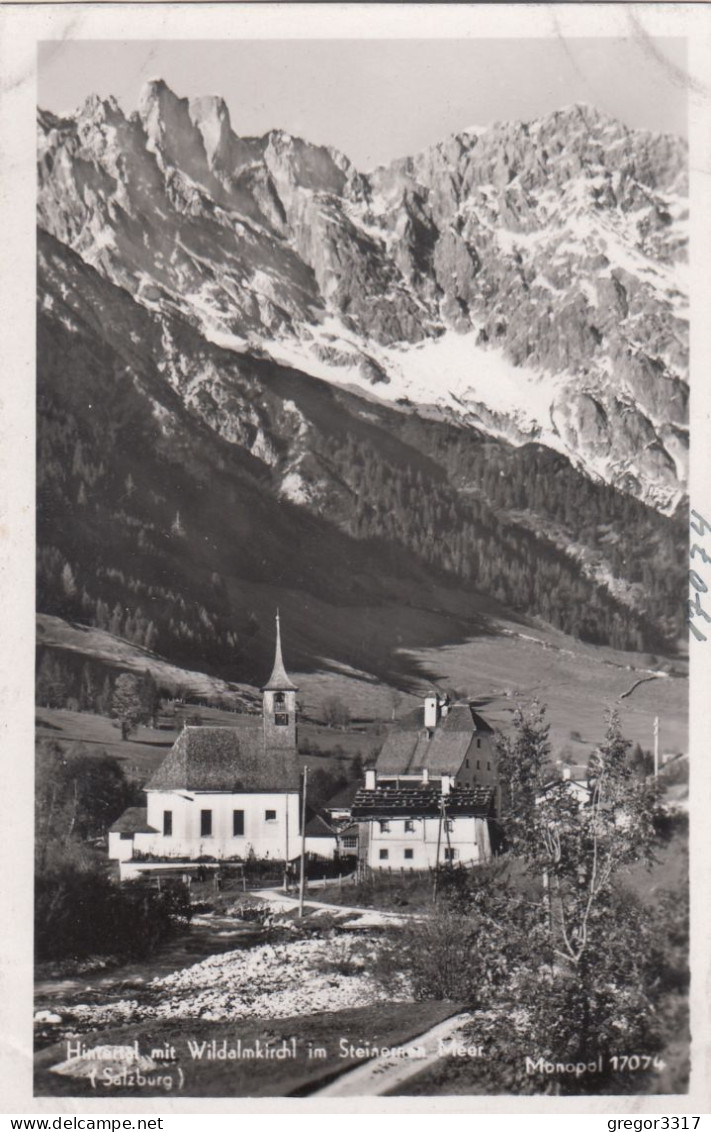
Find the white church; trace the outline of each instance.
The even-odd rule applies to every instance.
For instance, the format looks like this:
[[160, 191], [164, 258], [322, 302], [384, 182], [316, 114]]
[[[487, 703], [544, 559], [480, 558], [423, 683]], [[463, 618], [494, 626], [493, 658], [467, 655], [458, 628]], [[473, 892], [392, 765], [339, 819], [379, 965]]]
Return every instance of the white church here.
[[296, 687], [287, 675], [282, 658], [279, 616], [277, 612], [275, 659], [271, 675], [263, 690], [262, 718], [238, 727], [186, 726], [163, 762], [146, 784], [147, 807], [130, 807], [109, 831], [109, 857], [123, 863], [141, 860], [146, 854], [163, 859], [246, 858], [253, 852], [256, 857], [291, 860], [300, 852], [300, 783], [297, 750]]

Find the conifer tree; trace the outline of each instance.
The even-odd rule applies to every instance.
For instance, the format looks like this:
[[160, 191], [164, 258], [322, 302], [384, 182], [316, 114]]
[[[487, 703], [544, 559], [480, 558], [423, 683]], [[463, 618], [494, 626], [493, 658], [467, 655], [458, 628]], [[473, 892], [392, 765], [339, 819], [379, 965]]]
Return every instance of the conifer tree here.
[[131, 673], [122, 673], [118, 678], [114, 687], [111, 703], [111, 716], [116, 719], [121, 729], [121, 738], [125, 741], [130, 733], [136, 729], [137, 725], [147, 719], [146, 707], [142, 695], [141, 682], [138, 677]]

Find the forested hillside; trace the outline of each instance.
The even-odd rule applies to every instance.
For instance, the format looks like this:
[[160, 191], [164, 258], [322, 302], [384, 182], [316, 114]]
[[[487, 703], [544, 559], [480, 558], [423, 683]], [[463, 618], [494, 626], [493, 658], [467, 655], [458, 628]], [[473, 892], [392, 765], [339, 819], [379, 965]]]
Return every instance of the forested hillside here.
[[[679, 554], [684, 524], [574, 470], [564, 458], [533, 444], [518, 448], [469, 429], [363, 399], [265, 359], [241, 357], [205, 344], [190, 327], [151, 315], [49, 237], [41, 237], [43, 271], [38, 330], [38, 608], [96, 625], [192, 667], [244, 677], [253, 662], [254, 640], [281, 593], [310, 593], [337, 607], [384, 603], [427, 604], [427, 590], [439, 584], [458, 594], [487, 597], [491, 610], [541, 617], [572, 634], [620, 648], [670, 647], [681, 630]], [[235, 422], [247, 421], [241, 435], [224, 436], [219, 407], [203, 398], [185, 404], [161, 373], [165, 335], [178, 336], [194, 368], [215, 367], [229, 385]], [[354, 632], [340, 659], [381, 664], [384, 657], [367, 657]], [[288, 469], [298, 457], [301, 494], [290, 498], [283, 488]], [[319, 638], [316, 630], [300, 644], [307, 664]]]

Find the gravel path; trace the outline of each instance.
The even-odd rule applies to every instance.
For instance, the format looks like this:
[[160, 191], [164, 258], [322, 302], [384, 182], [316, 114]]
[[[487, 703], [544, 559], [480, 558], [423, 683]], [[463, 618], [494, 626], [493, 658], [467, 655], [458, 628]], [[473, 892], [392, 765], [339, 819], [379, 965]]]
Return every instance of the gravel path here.
[[442, 1057], [440, 1043], [457, 1041], [461, 1028], [470, 1018], [470, 1014], [459, 1014], [439, 1024], [400, 1048], [404, 1050], [417, 1048], [417, 1056], [407, 1056], [388, 1054], [372, 1058], [311, 1095], [319, 1097], [336, 1097], [379, 1096], [391, 1091]]
[[[414, 917], [414, 913], [389, 912], [371, 908], [337, 904], [332, 904], [306, 898], [304, 902], [305, 907], [331, 912], [336, 916], [349, 916], [353, 915], [361, 917], [354, 925], [348, 925], [358, 927], [397, 923]], [[299, 899], [284, 894], [283, 890], [277, 889], [263, 889], [254, 891], [253, 895], [273, 905], [275, 912], [291, 912], [299, 906]], [[363, 922], [367, 917], [367, 923]]]

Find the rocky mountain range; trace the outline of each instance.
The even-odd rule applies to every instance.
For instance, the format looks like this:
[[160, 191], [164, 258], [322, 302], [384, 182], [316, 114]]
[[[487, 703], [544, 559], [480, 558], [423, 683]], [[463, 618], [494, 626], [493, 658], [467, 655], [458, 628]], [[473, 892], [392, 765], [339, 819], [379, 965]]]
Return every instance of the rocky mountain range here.
[[[536, 440], [561, 452], [584, 470], [669, 512], [682, 499], [686, 483], [687, 421], [686, 148], [681, 139], [634, 131], [586, 106], [573, 106], [538, 121], [469, 129], [414, 157], [362, 174], [342, 154], [275, 130], [261, 138], [239, 138], [220, 97], [179, 99], [162, 81], [147, 84], [136, 112], [127, 118], [113, 99], [89, 98], [72, 119], [40, 113], [39, 224], [157, 316], [180, 313], [208, 340], [240, 353], [261, 353], [304, 372], [391, 402], [409, 404], [514, 441]], [[221, 404], [230, 394], [217, 376], [206, 373], [194, 381], [188, 396]], [[286, 471], [285, 490], [297, 498], [320, 489], [295, 467]], [[165, 340], [167, 376], [178, 386], [173, 346]]]
[[126, 116], [115, 100], [92, 97], [70, 118], [39, 111], [38, 202], [40, 603], [48, 613], [70, 614], [130, 636], [188, 649], [190, 663], [214, 664], [218, 622], [226, 655], [272, 602], [262, 584], [346, 604], [407, 600], [415, 606], [434, 581], [553, 622], [569, 632], [629, 647], [673, 639], [679, 630], [680, 506], [685, 497], [687, 448], [686, 147], [680, 139], [633, 131], [586, 106], [573, 106], [538, 121], [467, 129], [423, 153], [362, 174], [336, 151], [274, 130], [260, 139], [238, 137], [221, 98], [180, 99], [158, 80], [145, 87], [136, 113]]

